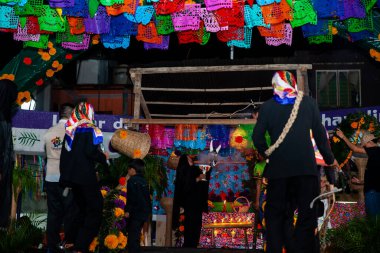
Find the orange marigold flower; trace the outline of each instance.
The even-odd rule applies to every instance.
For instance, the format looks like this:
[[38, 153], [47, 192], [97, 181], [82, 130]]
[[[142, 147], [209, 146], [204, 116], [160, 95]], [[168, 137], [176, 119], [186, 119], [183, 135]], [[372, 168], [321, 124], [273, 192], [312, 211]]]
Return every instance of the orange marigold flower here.
[[139, 149], [135, 149], [133, 153], [133, 158], [141, 158], [141, 150]]
[[7, 79], [13, 81], [14, 81], [15, 77], [15, 75], [13, 74], [3, 74], [0, 78], [0, 80]]
[[48, 69], [46, 72], [46, 76], [48, 77], [52, 77], [54, 75], [54, 71], [52, 69]]
[[57, 72], [58, 71], [62, 70], [63, 66], [62, 64], [59, 64], [57, 68]]
[[180, 226], [179, 227], [179, 231], [182, 232], [184, 231], [184, 226], [182, 225]]
[[89, 247], [89, 251], [91, 252], [95, 252], [96, 247], [99, 245], [98, 237], [95, 237], [91, 243]]
[[127, 131], [123, 130], [121, 130], [119, 134], [121, 139], [125, 139], [126, 138], [128, 134]]
[[104, 245], [109, 249], [115, 249], [118, 245], [118, 239], [116, 235], [110, 234], [109, 236], [108, 234], [104, 240]]
[[38, 54], [42, 56], [42, 55], [44, 52], [44, 50], [40, 48], [38, 50]]
[[336, 27], [332, 27], [331, 32], [332, 30], [332, 35], [337, 35], [338, 33], [338, 29]]
[[26, 91], [22, 92], [22, 91], [18, 93], [18, 96], [16, 100], [16, 103], [20, 105], [24, 103], [25, 102], [30, 102], [31, 98], [30, 92], [28, 91]]
[[50, 48], [49, 51], [50, 56], [51, 55], [55, 55], [56, 53], [56, 49], [54, 48]]
[[101, 192], [101, 193], [103, 197], [104, 198], [107, 194], [108, 192], [107, 191], [102, 189]]
[[118, 208], [118, 207], [114, 209], [114, 213], [115, 217], [119, 217], [124, 216], [124, 210], [120, 208]]
[[332, 139], [334, 143], [336, 143], [340, 142], [340, 139], [338, 137], [334, 136], [333, 137]]
[[351, 124], [351, 128], [355, 129], [358, 128], [358, 122], [352, 122]]
[[55, 60], [54, 62], [53, 60], [52, 67], [54, 68], [58, 68], [59, 64], [59, 61]]
[[127, 237], [121, 232], [119, 232], [118, 240], [119, 244], [118, 245], [118, 249], [124, 249], [126, 247], [127, 243]]
[[45, 52], [43, 52], [41, 56], [42, 60], [47, 61], [49, 61], [51, 58], [50, 54]]
[[48, 48], [53, 48], [54, 45], [53, 44], [50, 40], [48, 43]]

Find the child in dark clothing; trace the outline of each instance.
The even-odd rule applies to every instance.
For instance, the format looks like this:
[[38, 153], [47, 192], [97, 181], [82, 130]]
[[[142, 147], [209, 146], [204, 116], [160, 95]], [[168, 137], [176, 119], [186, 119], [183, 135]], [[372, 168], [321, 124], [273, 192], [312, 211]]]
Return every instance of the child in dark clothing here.
[[151, 203], [148, 185], [145, 179], [142, 174], [145, 166], [144, 162], [140, 159], [132, 159], [128, 166], [128, 175], [130, 178], [127, 184], [127, 203], [125, 209], [125, 216], [129, 218], [128, 225], [128, 253], [136, 253], [140, 252], [140, 236], [141, 232], [144, 222], [148, 221], [149, 217], [151, 213]]

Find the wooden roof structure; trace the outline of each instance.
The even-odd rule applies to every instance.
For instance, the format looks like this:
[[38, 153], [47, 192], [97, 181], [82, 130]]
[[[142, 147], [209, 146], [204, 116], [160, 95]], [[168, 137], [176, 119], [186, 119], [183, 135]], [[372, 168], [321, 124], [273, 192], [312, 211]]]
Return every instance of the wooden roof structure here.
[[[124, 123], [131, 124], [164, 124], [168, 125], [183, 124], [223, 124], [227, 125], [248, 124], [254, 123], [251, 119], [243, 118], [245, 116], [251, 117], [234, 109], [262, 103], [262, 93], [266, 92], [266, 99], [272, 96], [272, 88], [270, 79], [274, 71], [283, 70], [287, 70], [295, 72], [299, 89], [304, 91], [308, 95], [308, 89], [307, 70], [313, 69], [311, 64], [268, 64], [266, 65], [240, 65], [218, 66], [176, 67], [138, 68], [133, 68], [129, 71], [133, 86], [134, 101], [133, 102], [133, 119], [126, 119]], [[230, 76], [250, 76], [254, 73], [259, 73], [255, 76], [256, 81], [263, 71], [267, 71], [265, 84], [261, 84], [252, 80], [240, 85], [229, 81], [224, 85], [219, 85]], [[200, 82], [195, 78], [178, 79], [179, 76], [189, 75], [193, 76], [222, 74], [222, 79], [212, 78], [212, 82]], [[257, 101], [237, 101], [236, 98], [241, 99], [246, 93], [255, 93], [260, 94]], [[198, 113], [201, 112], [211, 112], [214, 107], [224, 109], [223, 113]], [[174, 111], [181, 111], [181, 114], [175, 114]], [[142, 118], [142, 111], [145, 117], [146, 118]], [[150, 79], [146, 76], [153, 76]]]

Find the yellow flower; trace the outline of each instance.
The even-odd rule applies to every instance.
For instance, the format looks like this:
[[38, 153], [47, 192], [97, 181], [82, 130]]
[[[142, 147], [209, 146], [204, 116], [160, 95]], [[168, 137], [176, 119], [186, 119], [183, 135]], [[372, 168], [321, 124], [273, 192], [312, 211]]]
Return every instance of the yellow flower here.
[[54, 62], [53, 60], [52, 67], [54, 68], [58, 68], [59, 62], [60, 61], [55, 60]]
[[125, 205], [126, 203], [126, 198], [125, 197], [120, 195], [118, 198], [119, 199], [123, 201]]
[[95, 237], [91, 243], [89, 247], [89, 251], [91, 252], [95, 252], [96, 247], [99, 245], [98, 237]]
[[52, 69], [48, 69], [46, 72], [46, 76], [48, 77], [52, 77], [54, 75], [54, 71]]
[[42, 60], [47, 61], [49, 61], [51, 57], [49, 53], [43, 52], [41, 56]]
[[118, 207], [114, 209], [114, 213], [115, 217], [119, 217], [124, 216], [124, 210], [120, 208], [118, 208]]
[[104, 240], [104, 245], [109, 249], [115, 249], [118, 245], [118, 239], [116, 235], [110, 234], [109, 236], [108, 234]]
[[121, 190], [123, 192], [127, 192], [127, 190], [124, 186]]
[[54, 48], [50, 48], [49, 51], [50, 56], [51, 55], [55, 55], [56, 53], [56, 49]]
[[135, 149], [133, 153], [133, 158], [141, 158], [141, 150], [139, 149]]
[[336, 27], [332, 27], [331, 32], [332, 30], [332, 35], [334, 35], [338, 34], [338, 31]]
[[107, 194], [108, 192], [106, 190], [102, 189], [101, 192], [101, 193], [103, 197], [104, 198]]
[[126, 138], [128, 134], [127, 131], [123, 130], [121, 130], [119, 134], [121, 139], [125, 139]]

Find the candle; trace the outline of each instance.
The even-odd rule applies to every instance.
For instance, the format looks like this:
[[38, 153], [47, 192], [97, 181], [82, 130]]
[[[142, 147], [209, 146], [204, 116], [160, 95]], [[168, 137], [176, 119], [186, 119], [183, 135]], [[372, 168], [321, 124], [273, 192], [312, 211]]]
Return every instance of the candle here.
[[236, 232], [234, 231], [236, 230], [232, 230], [231, 235], [233, 237], [235, 237]]
[[223, 208], [222, 212], [226, 212], [227, 211], [226, 208], [226, 200], [224, 200], [223, 203]]

